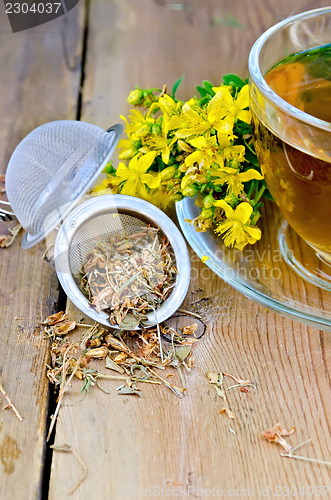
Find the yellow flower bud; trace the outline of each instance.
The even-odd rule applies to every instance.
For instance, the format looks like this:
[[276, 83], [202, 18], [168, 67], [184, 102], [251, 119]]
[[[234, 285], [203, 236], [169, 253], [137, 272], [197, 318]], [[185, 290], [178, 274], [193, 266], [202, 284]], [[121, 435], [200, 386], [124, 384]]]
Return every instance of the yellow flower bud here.
[[172, 179], [176, 173], [176, 168], [171, 166], [161, 171], [160, 175], [161, 179], [161, 181], [167, 181]]
[[145, 137], [149, 134], [150, 130], [149, 126], [146, 124], [144, 124], [137, 130], [136, 135], [139, 138], [143, 138]]
[[238, 201], [238, 197], [233, 194], [228, 194], [224, 199], [226, 202], [232, 206], [234, 206]]
[[179, 114], [181, 111], [184, 103], [182, 101], [178, 101], [176, 105], [176, 114]]
[[187, 186], [182, 192], [183, 196], [185, 196], [194, 197], [197, 193], [197, 188], [194, 186]]
[[154, 123], [151, 128], [151, 130], [152, 134], [157, 135], [161, 133], [161, 127], [158, 123]]
[[170, 196], [171, 200], [175, 202], [179, 201], [183, 199], [183, 195], [179, 193], [175, 193], [177, 194], [174, 194]]
[[205, 209], [209, 209], [214, 205], [214, 201], [215, 201], [212, 195], [207, 195], [204, 199], [204, 203], [203, 201], [204, 207]]
[[180, 149], [186, 152], [191, 153], [193, 150], [186, 142], [180, 139], [177, 142]]
[[143, 94], [142, 90], [138, 89], [134, 89], [136, 90], [131, 91], [127, 99], [127, 102], [132, 105], [140, 105], [143, 99]]
[[186, 175], [182, 178], [181, 185], [181, 189], [182, 191], [190, 184], [194, 182], [194, 177], [190, 175]]
[[170, 95], [164, 94], [163, 96], [159, 97], [158, 102], [158, 103], [163, 114], [166, 114], [170, 116], [172, 115], [176, 108], [176, 103]]
[[119, 159], [123, 160], [125, 161], [133, 158], [137, 152], [137, 151], [130, 148], [125, 150], [120, 154], [119, 155]]
[[211, 208], [205, 209], [207, 208], [203, 208], [201, 211], [200, 217], [204, 220], [212, 218], [214, 213], [212, 209]]

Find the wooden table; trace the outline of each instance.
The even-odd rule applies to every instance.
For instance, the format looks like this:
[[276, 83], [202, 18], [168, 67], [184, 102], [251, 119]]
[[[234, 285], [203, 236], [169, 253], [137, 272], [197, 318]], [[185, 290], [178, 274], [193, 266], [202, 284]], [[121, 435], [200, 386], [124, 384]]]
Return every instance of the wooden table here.
[[[153, 495], [176, 497], [180, 488], [195, 498], [204, 498], [210, 493], [241, 497], [286, 496], [286, 486], [300, 488], [313, 486], [313, 498], [320, 498], [318, 486], [330, 486], [330, 470], [325, 466], [285, 459], [280, 456], [281, 449], [263, 439], [260, 433], [278, 421], [289, 427], [296, 426], [296, 434], [290, 438], [293, 445], [311, 437], [312, 442], [304, 451], [309, 456], [330, 461], [330, 364], [331, 338], [329, 333], [304, 326], [266, 310], [245, 298], [210, 272], [202, 282], [198, 278], [205, 266], [192, 254], [192, 281], [184, 307], [202, 311], [208, 329], [195, 350], [196, 367], [187, 379], [188, 393], [181, 401], [163, 387], [156, 395], [155, 387], [146, 387], [143, 398], [115, 395], [116, 382], [106, 384], [111, 396], [94, 389], [85, 400], [71, 406], [78, 399], [79, 383], [73, 385], [60, 412], [55, 431], [55, 444], [68, 443], [87, 465], [88, 476], [71, 497], [79, 499], [112, 499], [149, 497], [148, 488], [156, 488]], [[4, 173], [10, 155], [17, 143], [32, 129], [45, 122], [58, 119], [81, 119], [107, 128], [129, 109], [125, 97], [135, 84], [145, 87], [170, 85], [185, 72], [186, 77], [179, 92], [180, 98], [188, 98], [203, 78], [218, 83], [222, 74], [232, 71], [247, 77], [247, 57], [254, 40], [267, 28], [288, 15], [327, 4], [315, 1], [295, 0], [185, 0], [178, 2], [167, 0], [83, 0], [68, 14], [40, 27], [13, 34], [1, 3], [0, 48], [0, 142], [1, 169]], [[51, 452], [45, 443], [45, 434], [54, 405], [45, 373], [45, 363], [49, 363], [49, 345], [39, 325], [43, 318], [65, 306], [54, 271], [41, 258], [45, 248], [43, 243], [29, 251], [23, 251], [17, 240], [11, 248], [0, 250], [1, 315], [0, 369], [3, 385], [25, 420], [21, 423], [10, 410], [0, 412], [0, 496], [1, 500], [64, 499], [81, 474], [82, 468], [72, 454]], [[227, 416], [219, 414], [220, 402], [204, 375], [208, 370], [229, 372], [254, 381], [258, 389], [248, 394], [230, 392], [229, 396], [232, 409], [236, 415], [235, 435], [229, 432]], [[323, 488], [320, 495], [330, 499], [331, 494]]]

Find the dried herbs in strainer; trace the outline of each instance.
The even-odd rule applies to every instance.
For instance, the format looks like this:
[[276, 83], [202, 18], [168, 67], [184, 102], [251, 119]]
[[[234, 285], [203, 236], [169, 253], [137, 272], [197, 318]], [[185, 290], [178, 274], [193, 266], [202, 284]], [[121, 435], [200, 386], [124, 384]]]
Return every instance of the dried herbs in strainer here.
[[148, 226], [138, 232], [129, 235], [122, 233], [113, 234], [105, 241], [99, 242], [88, 254], [83, 265], [83, 276], [81, 280], [81, 288], [98, 312], [104, 311], [109, 313], [110, 324], [119, 326], [124, 329], [134, 329], [146, 319], [146, 314], [156, 309], [166, 300], [175, 284], [177, 273], [174, 256], [168, 239], [156, 228]]

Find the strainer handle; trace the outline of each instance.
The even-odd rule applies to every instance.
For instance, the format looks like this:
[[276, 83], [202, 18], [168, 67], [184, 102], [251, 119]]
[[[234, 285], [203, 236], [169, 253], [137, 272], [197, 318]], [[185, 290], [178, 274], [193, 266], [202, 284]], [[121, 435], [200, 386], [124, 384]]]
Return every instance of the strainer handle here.
[[120, 124], [116, 124], [112, 126], [107, 129], [106, 131], [109, 132], [115, 131], [119, 136], [122, 134], [123, 130], [123, 126]]
[[[15, 216], [15, 214], [11, 211], [5, 209], [0, 207], [0, 220], [6, 221], [5, 220], [7, 219], [12, 220], [12, 216]], [[0, 204], [7, 206], [10, 208], [12, 207], [8, 201], [0, 200]]]

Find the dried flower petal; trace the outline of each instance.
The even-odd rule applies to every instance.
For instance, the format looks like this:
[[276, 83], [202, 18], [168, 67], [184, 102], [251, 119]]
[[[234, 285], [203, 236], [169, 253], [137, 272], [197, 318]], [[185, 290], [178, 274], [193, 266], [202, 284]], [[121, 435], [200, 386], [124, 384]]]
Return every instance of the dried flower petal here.
[[288, 436], [292, 434], [295, 430], [294, 426], [290, 431], [287, 431], [280, 423], [276, 423], [273, 427], [263, 432], [263, 436], [270, 442], [273, 442], [281, 445], [285, 450], [288, 454], [291, 451], [292, 447], [291, 445], [287, 443], [285, 439], [283, 439], [283, 436]]
[[197, 332], [198, 328], [198, 324], [197, 323], [193, 323], [193, 324], [188, 326], [184, 326], [182, 329], [182, 333], [185, 335], [193, 335]]
[[236, 377], [230, 374], [226, 373], [223, 372], [223, 375], [231, 378], [237, 383], [241, 385], [244, 385], [250, 383], [250, 380], [243, 380]]
[[222, 408], [224, 409], [220, 410], [220, 414], [224, 413], [228, 414], [227, 415], [230, 419], [234, 419], [235, 417], [234, 413], [228, 408]]
[[88, 357], [96, 358], [102, 358], [108, 355], [108, 348], [105, 346], [100, 346], [102, 347], [91, 349], [86, 353], [87, 358]]
[[217, 373], [213, 372], [210, 372], [210, 371], [206, 373], [207, 378], [209, 379], [211, 384], [217, 384], [218, 382], [219, 375]]
[[122, 352], [118, 354], [114, 359], [115, 362], [117, 363], [125, 361], [127, 358], [127, 357], [126, 353]]
[[76, 328], [76, 322], [74, 321], [66, 321], [57, 324], [54, 329], [55, 330], [55, 334], [60, 336], [65, 335]]
[[47, 317], [43, 323], [44, 324], [50, 325], [54, 325], [67, 319], [68, 315], [65, 312], [61, 311], [59, 312], [54, 314]]
[[9, 237], [6, 235], [0, 235], [0, 246], [1, 248], [5, 248], [7, 245]]

